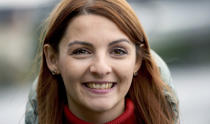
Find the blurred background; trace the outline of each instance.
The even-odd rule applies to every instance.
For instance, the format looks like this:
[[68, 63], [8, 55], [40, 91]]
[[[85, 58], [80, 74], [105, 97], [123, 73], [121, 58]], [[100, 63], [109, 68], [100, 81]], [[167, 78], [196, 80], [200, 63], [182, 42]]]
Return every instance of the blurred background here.
[[[168, 65], [170, 69], [176, 91], [180, 101], [180, 118], [182, 124], [209, 124], [210, 122], [210, 69], [210, 0], [139, 0], [127, 0], [131, 5], [138, 16], [148, 36], [150, 42], [151, 48], [157, 52], [165, 61]], [[0, 124], [24, 124], [24, 114], [28, 93], [32, 84], [35, 74], [32, 67], [36, 53], [38, 48], [39, 38], [42, 23], [59, 0], [0, 0]]]

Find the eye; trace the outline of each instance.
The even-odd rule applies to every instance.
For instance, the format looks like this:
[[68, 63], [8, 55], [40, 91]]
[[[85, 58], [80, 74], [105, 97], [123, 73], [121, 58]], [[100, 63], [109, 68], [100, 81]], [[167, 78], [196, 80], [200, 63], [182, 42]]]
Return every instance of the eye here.
[[115, 55], [116, 56], [122, 56], [128, 54], [128, 52], [123, 48], [116, 47], [118, 48], [114, 48], [111, 52], [111, 54]]
[[88, 50], [84, 48], [79, 48], [77, 49], [72, 51], [71, 55], [83, 55], [90, 54], [92, 53]]

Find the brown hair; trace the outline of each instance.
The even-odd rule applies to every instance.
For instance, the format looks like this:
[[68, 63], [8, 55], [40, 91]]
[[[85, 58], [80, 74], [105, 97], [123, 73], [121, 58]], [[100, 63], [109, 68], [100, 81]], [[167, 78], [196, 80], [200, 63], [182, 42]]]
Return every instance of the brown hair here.
[[[137, 51], [137, 58], [142, 57], [142, 64], [137, 76], [133, 78], [132, 84], [126, 97], [128, 97], [134, 102], [137, 121], [138, 123], [153, 124], [169, 124], [173, 123], [174, 115], [171, 108], [163, 94], [163, 89], [168, 88], [162, 81], [160, 77], [159, 71], [152, 58], [150, 53], [150, 49], [148, 44], [148, 40], [135, 14], [131, 8], [125, 0], [62, 0], [53, 11], [47, 20], [47, 24], [45, 30], [43, 34], [42, 45], [46, 44], [50, 44], [54, 48], [56, 52], [59, 52], [58, 47], [60, 41], [64, 33], [69, 22], [75, 17], [79, 15], [86, 14], [95, 14], [103, 16], [109, 19], [115, 23], [130, 39], [136, 45]], [[38, 84], [37, 92], [38, 108], [38, 118], [40, 124], [58, 124], [62, 123], [63, 112], [64, 104], [66, 101], [66, 96], [64, 84], [60, 75], [54, 76], [52, 75], [47, 66], [45, 56], [42, 50], [42, 60], [39, 77]]]

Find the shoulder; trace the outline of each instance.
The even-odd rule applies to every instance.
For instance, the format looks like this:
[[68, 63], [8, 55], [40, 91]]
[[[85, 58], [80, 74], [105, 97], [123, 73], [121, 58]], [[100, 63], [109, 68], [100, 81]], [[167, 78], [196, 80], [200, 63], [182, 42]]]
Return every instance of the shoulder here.
[[26, 105], [25, 118], [25, 124], [38, 124], [38, 120], [37, 105], [37, 101], [36, 97], [37, 97], [36, 89], [38, 80], [36, 78], [33, 83], [32, 87], [29, 93], [28, 100]]
[[164, 61], [155, 51], [151, 50], [150, 51], [152, 56], [159, 69], [162, 80], [172, 88], [174, 89], [174, 87], [172, 83], [172, 79], [171, 74], [167, 65]]
[[175, 115], [175, 124], [179, 123], [179, 112], [178, 107], [179, 109], [179, 103], [178, 98], [176, 94], [175, 88], [172, 82], [172, 79], [170, 71], [167, 65], [163, 60], [155, 51], [151, 50], [151, 53], [153, 58], [159, 69], [160, 73], [160, 75], [164, 83], [169, 86], [170, 90], [169, 89], [165, 89], [163, 90], [164, 94], [172, 109]]

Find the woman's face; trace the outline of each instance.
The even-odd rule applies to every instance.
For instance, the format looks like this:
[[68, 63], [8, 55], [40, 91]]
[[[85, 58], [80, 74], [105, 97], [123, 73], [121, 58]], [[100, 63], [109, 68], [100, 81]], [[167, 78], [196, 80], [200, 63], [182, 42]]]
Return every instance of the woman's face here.
[[79, 111], [86, 110], [96, 112], [115, 111], [122, 112], [124, 108], [124, 100], [127, 93], [130, 87], [132, 81], [133, 73], [139, 69], [141, 63], [140, 60], [136, 61], [136, 51], [135, 46], [125, 34], [117, 27], [115, 23], [104, 17], [96, 15], [83, 15], [75, 17], [68, 26], [66, 31], [59, 45], [59, 54], [57, 58], [56, 67], [63, 79], [66, 90], [69, 107], [73, 113]]

